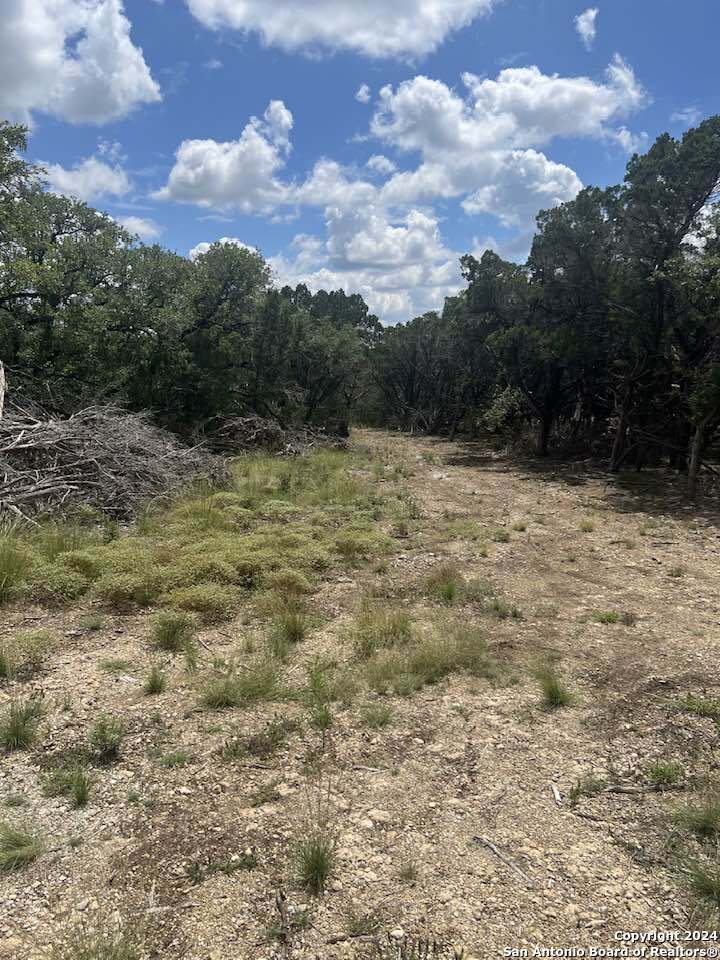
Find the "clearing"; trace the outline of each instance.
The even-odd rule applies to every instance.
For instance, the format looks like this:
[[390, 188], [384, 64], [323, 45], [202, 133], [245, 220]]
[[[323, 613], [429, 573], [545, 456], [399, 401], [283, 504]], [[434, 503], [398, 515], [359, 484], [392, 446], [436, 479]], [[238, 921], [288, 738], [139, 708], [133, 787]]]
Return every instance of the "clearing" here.
[[[304, 460], [252, 459], [239, 469], [234, 490], [189, 498], [165, 513], [148, 514], [133, 536], [43, 550], [51, 595], [12, 600], [1, 609], [0, 646], [9, 662], [0, 692], [6, 751], [0, 762], [0, 956], [74, 958], [224, 960], [424, 956], [408, 951], [411, 938], [434, 937], [470, 957], [501, 957], [505, 948], [618, 946], [617, 931], [714, 929], [713, 903], [720, 899], [720, 873], [713, 849], [720, 832], [720, 804], [713, 798], [719, 713], [717, 515], [678, 503], [651, 475], [618, 482], [590, 469], [513, 461], [480, 446], [357, 430], [349, 453], [318, 453]], [[10, 704], [42, 708], [25, 719], [26, 745], [8, 741]], [[112, 929], [116, 953], [97, 952]]]

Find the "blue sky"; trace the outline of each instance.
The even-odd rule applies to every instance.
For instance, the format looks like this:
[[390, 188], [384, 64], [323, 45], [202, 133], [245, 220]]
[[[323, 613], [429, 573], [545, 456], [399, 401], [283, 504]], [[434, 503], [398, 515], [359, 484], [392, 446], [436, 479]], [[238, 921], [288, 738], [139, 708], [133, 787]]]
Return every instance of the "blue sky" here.
[[581, 185], [619, 182], [629, 155], [667, 129], [675, 135], [720, 109], [717, 45], [720, 5], [714, 0], [599, 0], [591, 6], [567, 0], [248, 0], [4, 0], [0, 53], [0, 115], [31, 124], [30, 156], [47, 167], [50, 189], [79, 196], [122, 221], [146, 240], [156, 241], [184, 255], [223, 237], [258, 248], [269, 260], [279, 281], [359, 291], [387, 323], [439, 307], [460, 285], [457, 258], [491, 246], [507, 257], [526, 255], [536, 210], [573, 197]]

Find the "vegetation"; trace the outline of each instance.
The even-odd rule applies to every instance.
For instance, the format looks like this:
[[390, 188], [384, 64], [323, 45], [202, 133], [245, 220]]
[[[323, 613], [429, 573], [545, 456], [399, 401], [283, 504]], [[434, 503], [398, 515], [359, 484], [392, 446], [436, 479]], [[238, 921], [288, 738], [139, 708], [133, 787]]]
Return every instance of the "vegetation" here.
[[541, 688], [544, 706], [551, 710], [571, 705], [574, 700], [572, 695], [563, 682], [554, 665], [546, 664], [537, 669], [536, 676]]
[[26, 701], [12, 701], [0, 718], [0, 748], [8, 752], [30, 748], [36, 740], [39, 722], [45, 712], [40, 700], [30, 699]]
[[36, 860], [41, 854], [44, 848], [43, 844], [35, 835], [9, 823], [0, 823], [0, 872], [4, 872], [18, 870]]

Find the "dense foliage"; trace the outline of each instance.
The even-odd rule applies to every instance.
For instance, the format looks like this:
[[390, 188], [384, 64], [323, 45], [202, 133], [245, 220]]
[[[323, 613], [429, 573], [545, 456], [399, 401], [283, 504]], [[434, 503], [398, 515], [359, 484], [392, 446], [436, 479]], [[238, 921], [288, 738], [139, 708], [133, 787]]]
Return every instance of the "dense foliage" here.
[[536, 430], [538, 452], [547, 453], [552, 438], [606, 447], [614, 469], [665, 457], [694, 481], [704, 453], [720, 427], [720, 212], [716, 203], [720, 180], [720, 117], [713, 117], [677, 140], [663, 134], [646, 154], [630, 159], [623, 185], [584, 189], [574, 200], [539, 214], [530, 256], [524, 265], [504, 261], [492, 251], [460, 260], [467, 286], [442, 309], [385, 330], [358, 294], [273, 287], [270, 269], [258, 251], [218, 243], [192, 261], [159, 247], [140, 244], [113, 220], [80, 202], [44, 191], [40, 171], [21, 159], [25, 129], [0, 123], [0, 354], [15, 390], [62, 412], [101, 398], [152, 411], [161, 423], [186, 433], [204, 428], [218, 418], [249, 412], [287, 421], [328, 422], [353, 416], [428, 432]]

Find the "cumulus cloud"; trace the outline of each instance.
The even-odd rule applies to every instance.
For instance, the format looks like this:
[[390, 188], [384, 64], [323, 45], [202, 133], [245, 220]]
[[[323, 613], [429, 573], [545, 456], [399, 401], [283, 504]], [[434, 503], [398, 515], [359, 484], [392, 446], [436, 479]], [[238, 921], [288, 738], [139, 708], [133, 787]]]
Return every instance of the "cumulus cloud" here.
[[123, 167], [123, 158], [118, 144], [100, 141], [96, 154], [80, 161], [70, 168], [65, 168], [59, 164], [45, 164], [47, 187], [52, 192], [74, 197], [86, 202], [91, 202], [103, 198], [125, 196], [132, 188], [131, 180]]
[[293, 124], [292, 115], [281, 100], [271, 101], [262, 119], [253, 116], [235, 141], [219, 142], [212, 139], [183, 141], [176, 152], [175, 161], [166, 185], [154, 194], [156, 199], [180, 201], [221, 210], [234, 208], [246, 213], [267, 211], [286, 200], [287, 189], [276, 177], [290, 149], [289, 135]]
[[373, 57], [419, 56], [434, 50], [452, 33], [491, 11], [497, 0], [394, 0], [390, 3], [384, 0], [276, 0], [271, 4], [264, 0], [186, 0], [190, 11], [201, 23], [212, 29], [228, 28], [259, 33], [264, 43], [294, 50], [305, 48], [348, 49]]
[[[211, 242], [200, 242], [188, 251], [188, 258], [194, 261], [199, 256], [208, 252], [212, 244]], [[240, 248], [249, 250], [254, 252], [256, 248], [249, 245], [236, 238], [223, 237], [213, 242], [215, 243], [226, 244], [236, 246]]]
[[694, 127], [702, 118], [702, 112], [696, 106], [692, 105], [684, 108], [673, 111], [670, 117], [670, 122], [686, 128]]
[[0, 113], [29, 122], [34, 111], [48, 113], [70, 122], [99, 124], [124, 117], [135, 107], [160, 100], [160, 91], [144, 59], [142, 50], [133, 44], [130, 35], [130, 23], [124, 14], [122, 0], [4, 0], [2, 7], [2, 29], [0, 33]]
[[161, 226], [151, 219], [131, 215], [117, 218], [118, 222], [130, 233], [139, 237], [142, 241], [150, 242], [159, 238], [163, 231]]
[[355, 99], [361, 103], [368, 103], [371, 97], [371, 93], [369, 85], [367, 83], [363, 83], [358, 89], [355, 95]]
[[525, 255], [537, 210], [574, 198], [583, 185], [573, 169], [548, 157], [539, 149], [559, 137], [587, 137], [631, 147], [634, 136], [620, 121], [645, 103], [645, 94], [629, 65], [616, 56], [602, 80], [544, 74], [536, 67], [503, 69], [494, 80], [465, 74], [461, 91], [423, 75], [380, 91], [369, 134], [411, 160], [404, 170], [380, 152], [367, 160], [364, 174], [326, 157], [318, 161], [304, 179], [290, 180], [281, 171], [288, 151], [292, 117], [282, 104], [271, 105], [262, 120], [252, 119], [237, 141], [222, 145], [212, 141], [194, 141], [181, 145], [163, 196], [216, 208], [280, 213], [281, 209], [312, 208], [323, 211], [325, 229], [322, 235], [299, 234], [287, 253], [270, 259], [280, 283], [306, 283], [313, 289], [330, 286], [359, 291], [385, 320], [396, 320], [440, 306], [459, 284], [458, 252], [446, 248], [434, 204], [439, 200], [456, 200], [468, 216], [489, 215], [510, 231], [502, 249]]
[[589, 51], [592, 47], [597, 34], [596, 21], [599, 11], [598, 7], [592, 7], [587, 9], [576, 17], [574, 21], [576, 31], [585, 47]]

